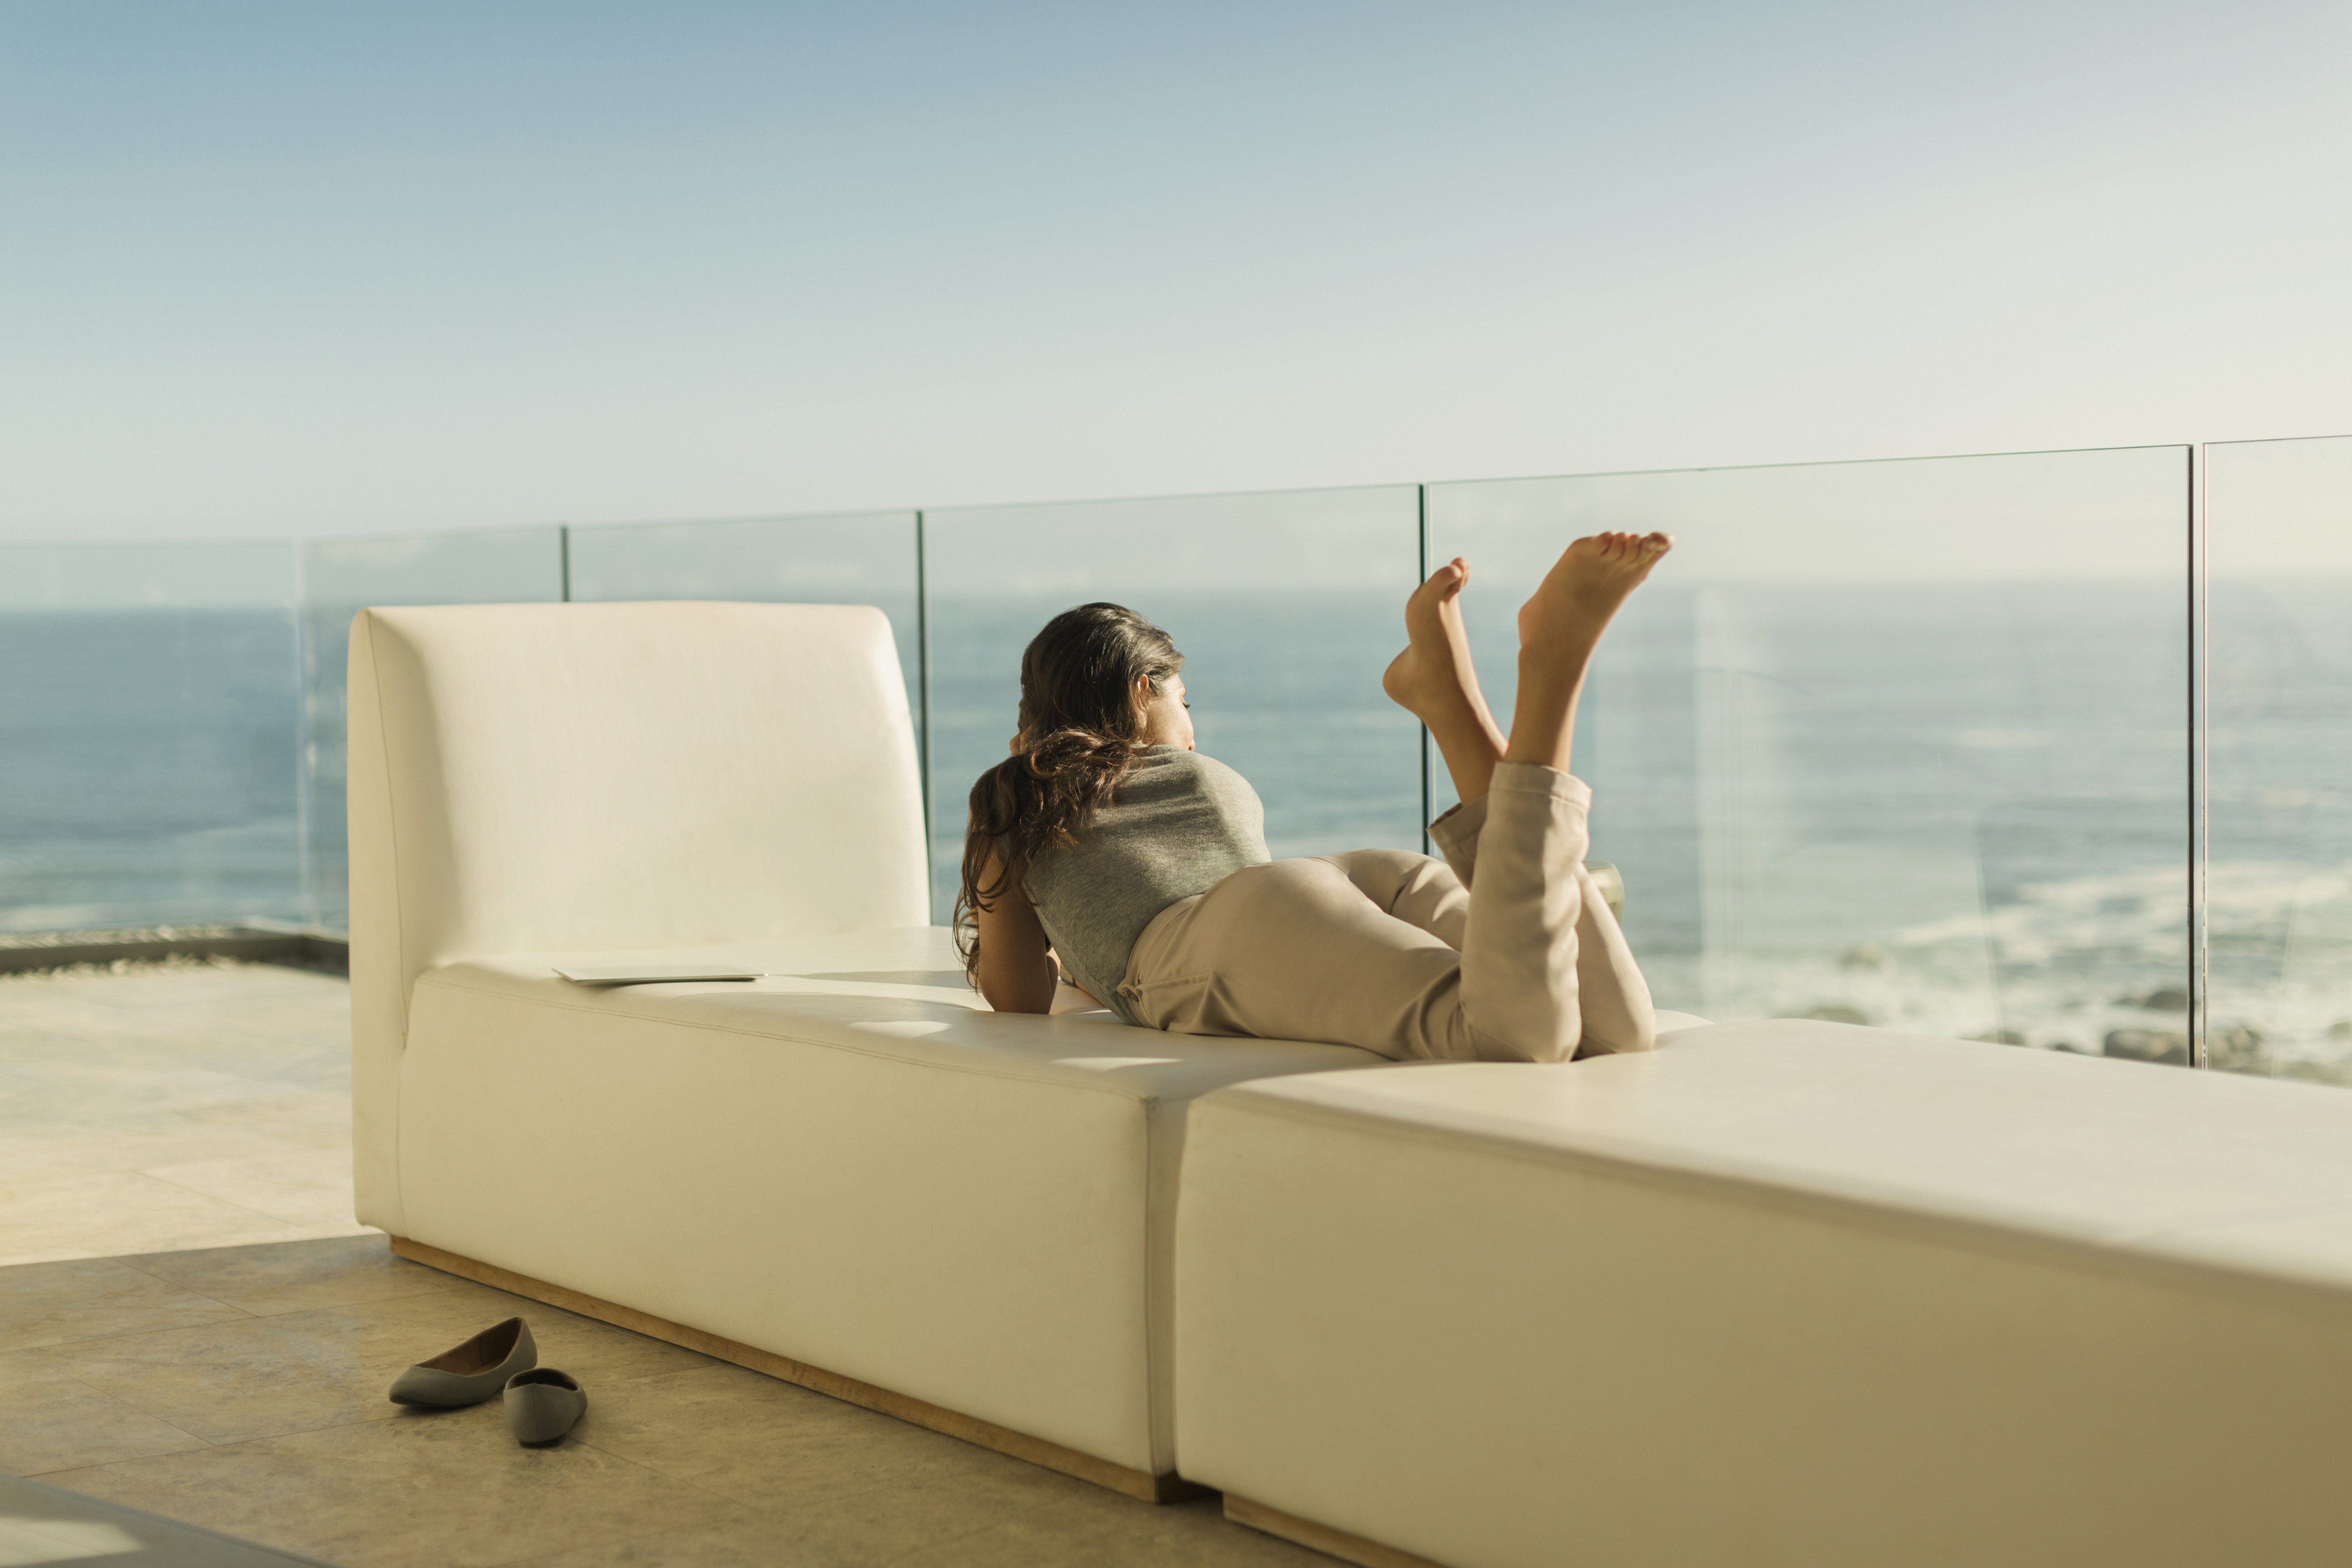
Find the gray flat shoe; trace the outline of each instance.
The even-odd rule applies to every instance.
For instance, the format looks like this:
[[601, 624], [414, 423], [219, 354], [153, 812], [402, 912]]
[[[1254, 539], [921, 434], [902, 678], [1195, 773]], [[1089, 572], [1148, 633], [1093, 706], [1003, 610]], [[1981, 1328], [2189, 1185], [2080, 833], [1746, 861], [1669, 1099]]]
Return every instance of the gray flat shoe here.
[[563, 1437], [582, 1417], [587, 1400], [577, 1381], [559, 1369], [542, 1368], [520, 1373], [505, 1385], [504, 1404], [509, 1429], [519, 1442], [527, 1445], [549, 1444]]
[[478, 1404], [498, 1395], [509, 1379], [537, 1365], [536, 1345], [525, 1321], [514, 1316], [481, 1332], [453, 1349], [404, 1371], [392, 1386], [388, 1397], [397, 1404], [431, 1407], [456, 1407]]

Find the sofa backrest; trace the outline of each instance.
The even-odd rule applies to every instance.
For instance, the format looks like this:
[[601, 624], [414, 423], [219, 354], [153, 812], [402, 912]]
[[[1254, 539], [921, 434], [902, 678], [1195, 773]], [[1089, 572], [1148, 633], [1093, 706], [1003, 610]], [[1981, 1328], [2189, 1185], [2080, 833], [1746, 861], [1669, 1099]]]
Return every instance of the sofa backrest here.
[[355, 1100], [362, 1209], [371, 1181], [370, 1120], [394, 1115], [409, 992], [418, 974], [456, 958], [546, 950], [651, 948], [928, 924], [921, 798], [905, 688], [887, 621], [878, 610], [853, 606], [663, 602], [457, 606], [364, 610], [352, 623], [349, 673], [349, 790]]

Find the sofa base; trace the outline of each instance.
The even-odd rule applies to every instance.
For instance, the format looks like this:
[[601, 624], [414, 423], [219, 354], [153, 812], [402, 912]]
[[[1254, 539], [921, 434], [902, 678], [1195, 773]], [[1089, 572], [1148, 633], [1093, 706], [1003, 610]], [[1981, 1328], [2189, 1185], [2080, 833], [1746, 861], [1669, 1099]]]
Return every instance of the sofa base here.
[[686, 1348], [1150, 1502], [1171, 1502], [1205, 1490], [1171, 1473], [1154, 1474], [1125, 1467], [1068, 1448], [731, 1340], [404, 1238], [392, 1236], [390, 1249], [400, 1257], [495, 1288]]
[[1370, 1540], [1305, 1520], [1228, 1492], [1223, 1497], [1223, 1516], [1235, 1522], [1367, 1568], [1443, 1568], [1440, 1564]]

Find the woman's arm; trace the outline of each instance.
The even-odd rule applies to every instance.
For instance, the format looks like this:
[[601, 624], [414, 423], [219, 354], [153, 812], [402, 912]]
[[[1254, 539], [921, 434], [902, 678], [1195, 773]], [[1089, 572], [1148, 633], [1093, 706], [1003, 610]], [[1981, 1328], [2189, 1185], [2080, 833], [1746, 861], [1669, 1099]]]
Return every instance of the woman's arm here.
[[[1009, 878], [987, 908], [976, 911], [979, 944], [978, 983], [982, 995], [998, 1012], [1050, 1013], [1058, 983], [1055, 964], [1048, 954], [1048, 938], [1024, 892]], [[1001, 862], [992, 856], [983, 886], [1001, 877]]]

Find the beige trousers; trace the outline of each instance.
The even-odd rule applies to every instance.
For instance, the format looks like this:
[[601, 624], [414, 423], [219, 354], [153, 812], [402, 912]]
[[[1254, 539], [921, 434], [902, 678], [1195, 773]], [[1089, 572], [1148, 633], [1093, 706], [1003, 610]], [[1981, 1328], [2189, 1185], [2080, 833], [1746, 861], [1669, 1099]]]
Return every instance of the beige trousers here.
[[1583, 863], [1589, 846], [1590, 787], [1570, 775], [1537, 765], [1498, 764], [1489, 794], [1444, 815], [1430, 831], [1445, 861], [1399, 851], [1371, 850], [1248, 867], [1160, 914], [1138, 938], [1119, 995], [1139, 1023], [1173, 1032], [1300, 1040], [1357, 1046], [1395, 1059], [1559, 1061], [1580, 1055], [1650, 1050], [1656, 1035], [1651, 997], [1622, 935]]

